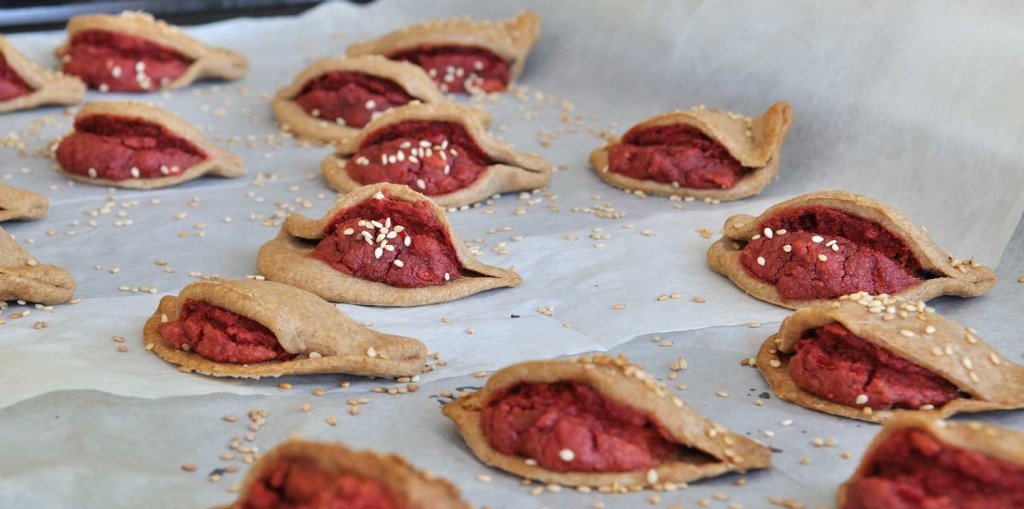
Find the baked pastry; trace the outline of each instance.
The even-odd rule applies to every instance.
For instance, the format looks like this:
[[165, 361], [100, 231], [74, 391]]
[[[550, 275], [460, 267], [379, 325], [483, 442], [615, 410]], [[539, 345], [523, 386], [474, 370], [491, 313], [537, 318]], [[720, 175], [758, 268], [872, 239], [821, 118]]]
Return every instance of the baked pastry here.
[[783, 321], [779, 331], [764, 342], [757, 356], [757, 365], [779, 398], [812, 409], [840, 416], [875, 422], [881, 422], [908, 409], [929, 411], [937, 416], [946, 417], [961, 412], [1024, 408], [1024, 367], [1013, 363], [979, 338], [974, 331], [936, 314], [922, 302], [858, 293], [832, 302], [815, 304], [798, 310]]
[[267, 278], [304, 289], [331, 301], [376, 306], [414, 306], [451, 301], [494, 288], [519, 286], [521, 277], [513, 271], [483, 264], [476, 260], [453, 230], [442, 209], [423, 196], [404, 186], [389, 184], [378, 184], [357, 189], [341, 198], [322, 218], [315, 220], [293, 213], [285, 221], [277, 237], [261, 247], [257, 259], [258, 270]]
[[960, 509], [1015, 509], [1024, 506], [1024, 432], [980, 422], [936, 420], [924, 415], [904, 414], [887, 422], [868, 448], [856, 472], [838, 490], [836, 508], [841, 509], [892, 509], [897, 508]]
[[76, 288], [75, 282], [68, 270], [52, 265], [43, 265], [18, 245], [16, 241], [0, 226], [0, 302], [19, 300], [47, 305], [61, 304], [70, 301]]
[[376, 332], [360, 325], [329, 303], [303, 290], [274, 282], [253, 280], [208, 280], [187, 285], [177, 296], [163, 296], [158, 308], [144, 326], [144, 339], [146, 347], [168, 362], [205, 375], [251, 378], [300, 374], [333, 373], [388, 377], [412, 376], [421, 372], [427, 355], [425, 346], [418, 340]]
[[476, 110], [452, 103], [410, 104], [382, 114], [365, 126], [358, 136], [344, 140], [337, 145], [337, 152], [326, 157], [321, 164], [321, 169], [329, 185], [338, 192], [345, 193], [364, 185], [388, 182], [405, 185], [428, 196], [442, 207], [453, 207], [479, 202], [499, 193], [523, 191], [544, 187], [551, 181], [551, 164], [534, 154], [520, 153], [489, 135]]
[[723, 237], [711, 246], [707, 255], [708, 263], [714, 271], [727, 276], [739, 287], [756, 298], [792, 309], [862, 291], [875, 295], [888, 294], [911, 300], [927, 300], [941, 295], [978, 296], [990, 290], [995, 282], [995, 272], [970, 260], [959, 260], [941, 250], [922, 227], [917, 226], [897, 211], [871, 198], [843, 191], [832, 190], [806, 194], [773, 206], [756, 218], [748, 215], [734, 215], [725, 222]]
[[745, 198], [760, 193], [777, 174], [783, 143], [792, 121], [792, 109], [787, 102], [778, 102], [760, 116], [751, 118], [716, 109], [695, 108], [670, 112], [652, 117], [632, 127], [621, 137], [610, 141], [590, 155], [590, 163], [600, 178], [610, 185], [623, 189], [640, 191], [650, 195], [707, 198], [725, 201]]
[[338, 443], [311, 442], [299, 439], [292, 439], [277, 446], [259, 459], [252, 467], [243, 482], [239, 499], [229, 509], [363, 508], [386, 509], [470, 509], [470, 505], [462, 500], [458, 490], [448, 481], [418, 470], [395, 454], [380, 455], [371, 451], [354, 451]]
[[235, 52], [206, 45], [190, 37], [179, 28], [143, 12], [124, 11], [118, 15], [94, 14], [72, 17], [67, 24], [68, 39], [56, 50], [64, 72], [80, 77], [89, 87], [105, 92], [145, 92], [180, 88], [202, 79], [214, 79], [235, 80], [246, 75], [248, 68], [245, 57]]
[[570, 486], [588, 486], [621, 490], [645, 486], [663, 488], [734, 471], [740, 472], [770, 467], [770, 449], [754, 441], [729, 431], [699, 414], [657, 380], [621, 356], [591, 355], [564, 360], [523, 362], [493, 373], [482, 390], [447, 403], [442, 412], [454, 422], [473, 453], [484, 463], [529, 479]]
[[278, 121], [290, 131], [300, 136], [323, 141], [337, 141], [357, 135], [360, 129], [382, 112], [416, 101], [427, 103], [442, 102], [444, 98], [432, 81], [421, 68], [409, 63], [392, 61], [377, 55], [354, 58], [337, 57], [318, 60], [298, 74], [291, 84], [279, 90], [271, 103]]
[[59, 72], [41, 68], [22, 54], [4, 37], [0, 34], [0, 113], [29, 109], [45, 105], [66, 105], [75, 104], [81, 101], [85, 92], [85, 84], [76, 77], [65, 75]]
[[74, 130], [59, 141], [55, 149], [57, 168], [72, 179], [96, 185], [138, 189], [151, 189], [167, 187], [208, 175], [225, 177], [237, 177], [245, 174], [243, 162], [239, 157], [216, 146], [199, 131], [177, 116], [155, 107], [135, 102], [93, 102], [85, 105], [75, 117]]
[[407, 61], [422, 67], [444, 92], [461, 93], [481, 91], [487, 93], [504, 91], [522, 72], [528, 55], [540, 36], [540, 17], [532, 11], [524, 11], [512, 19], [503, 21], [475, 21], [465, 18], [429, 21], [400, 28], [375, 39], [359, 42], [348, 47], [346, 56], [382, 55], [392, 60]]
[[0, 181], [0, 222], [11, 220], [29, 220], [43, 218], [49, 209], [49, 200], [43, 195], [25, 190], [17, 189]]

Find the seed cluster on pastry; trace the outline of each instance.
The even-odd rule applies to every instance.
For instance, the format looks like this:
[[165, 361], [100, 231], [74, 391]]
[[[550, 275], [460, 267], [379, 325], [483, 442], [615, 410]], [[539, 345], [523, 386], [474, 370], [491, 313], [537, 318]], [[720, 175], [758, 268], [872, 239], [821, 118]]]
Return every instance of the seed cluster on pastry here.
[[[418, 391], [419, 376], [446, 363], [419, 338], [396, 336], [356, 322], [333, 303], [388, 307], [423, 306], [470, 298], [488, 292], [514, 292], [525, 279], [514, 269], [479, 262], [479, 248], [461, 238], [447, 216], [504, 193], [534, 193], [548, 188], [555, 167], [537, 154], [522, 152], [494, 136], [488, 111], [462, 104], [456, 94], [467, 92], [478, 107], [499, 93], [526, 94], [515, 86], [540, 35], [540, 17], [529, 11], [507, 21], [442, 20], [417, 24], [350, 46], [345, 55], [314, 61], [268, 100], [285, 138], [334, 145], [320, 165], [324, 186], [341, 194], [321, 218], [307, 217], [288, 204], [262, 223], [280, 230], [254, 254], [260, 274], [234, 281], [211, 276], [164, 296], [142, 329], [143, 347], [183, 373], [247, 379], [335, 373], [395, 380], [399, 385], [374, 391], [399, 395]], [[993, 287], [994, 271], [941, 250], [922, 226], [871, 197], [836, 190], [813, 192], [781, 202], [760, 214], [726, 218], [721, 236], [706, 253], [666, 253], [662, 256], [707, 257], [708, 266], [754, 298], [795, 310], [744, 364], [758, 368], [780, 400], [822, 412], [885, 425], [863, 464], [885, 463], [886, 440], [909, 429], [927, 434], [950, 453], [1022, 470], [1024, 460], [1002, 456], [990, 439], [1004, 436], [1012, 451], [1024, 450], [1024, 438], [979, 424], [953, 425], [941, 420], [956, 413], [1024, 409], [1024, 369], [982, 341], [975, 330], [939, 316], [926, 301], [939, 296], [979, 297]], [[442, 392], [443, 411], [468, 445], [461, 457], [557, 490], [570, 485], [582, 493], [672, 492], [705, 478], [770, 468], [772, 450], [755, 440], [730, 431], [690, 406], [667, 384], [624, 357], [592, 354], [514, 364], [492, 373], [479, 391]], [[794, 117], [790, 104], [779, 101], [756, 118], [702, 105], [681, 111], [675, 103], [616, 137], [607, 132], [588, 158], [597, 178], [632, 195], [714, 203], [757, 196], [785, 171], [781, 150]], [[148, 93], [177, 89], [205, 79], [241, 80], [249, 69], [245, 56], [192, 39], [183, 31], [144, 13], [82, 16], [68, 23], [68, 41], [57, 50], [65, 74], [31, 63], [0, 35], [0, 113], [55, 104], [76, 105], [91, 90]], [[229, 150], [241, 142], [243, 133], [231, 133], [226, 149], [174, 113], [140, 101], [103, 102], [91, 100], [74, 113], [74, 128], [50, 147], [54, 170], [85, 184], [143, 190], [163, 188], [210, 176], [232, 178], [246, 174], [245, 163]], [[299, 505], [354, 497], [375, 507], [470, 507], [451, 483], [416, 469], [400, 458], [333, 444], [292, 440], [263, 455], [238, 440], [230, 445], [253, 465], [232, 508]], [[37, 260], [0, 227], [0, 299], [43, 307], [75, 302], [75, 280], [66, 269]], [[48, 198], [0, 183], [0, 221], [41, 219], [48, 211]], [[868, 386], [882, 377], [897, 392], [956, 392], [941, 403], [905, 405], [902, 398], [875, 408]], [[852, 487], [871, 482], [906, 482], [875, 476], [866, 466], [839, 490], [840, 507], [860, 508]], [[828, 376], [831, 363], [872, 371], [863, 387], [851, 387], [853, 376]], [[619, 219], [625, 214], [606, 204], [572, 211]], [[671, 363], [670, 381], [688, 365], [681, 357]], [[249, 415], [254, 433], [265, 421], [265, 412]], [[351, 416], [368, 401], [349, 399]], [[569, 446], [562, 442], [589, 433], [594, 437]], [[645, 465], [628, 471], [607, 466], [623, 463]], [[576, 397], [572, 412], [563, 412], [565, 398]], [[601, 241], [609, 235], [596, 227], [590, 238]], [[682, 298], [681, 292], [657, 296], [657, 301]], [[538, 306], [538, 313], [551, 317], [554, 308]], [[16, 138], [4, 143], [26, 150]]]

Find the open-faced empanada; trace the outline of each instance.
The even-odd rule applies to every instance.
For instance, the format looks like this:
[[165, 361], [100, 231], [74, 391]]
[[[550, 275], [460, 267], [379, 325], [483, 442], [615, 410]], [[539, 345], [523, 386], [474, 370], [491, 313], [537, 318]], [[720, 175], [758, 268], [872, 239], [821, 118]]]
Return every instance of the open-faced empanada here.
[[634, 126], [621, 137], [592, 152], [590, 159], [592, 166], [602, 180], [616, 187], [652, 195], [735, 200], [755, 195], [761, 192], [777, 174], [784, 140], [792, 121], [792, 110], [788, 103], [778, 102], [758, 117], [750, 118], [723, 110], [698, 108], [668, 112], [648, 119]]
[[279, 90], [271, 103], [276, 117], [285, 129], [302, 137], [323, 141], [337, 141], [356, 136], [362, 128], [382, 112], [413, 102], [433, 103], [445, 100], [433, 82], [422, 69], [412, 64], [389, 60], [378, 55], [353, 58], [337, 57], [317, 60], [297, 75], [291, 84]]
[[462, 500], [458, 490], [448, 481], [416, 469], [399, 456], [392, 454], [383, 455], [368, 451], [354, 451], [338, 443], [327, 443], [292, 439], [277, 446], [259, 459], [249, 471], [243, 483], [238, 501], [227, 507], [231, 509], [255, 509], [307, 507], [327, 508], [426, 509], [470, 509], [470, 505]]
[[403, 27], [377, 38], [353, 44], [347, 50], [347, 56], [382, 55], [392, 60], [409, 61], [423, 68], [444, 92], [502, 92], [522, 73], [528, 54], [540, 36], [540, 17], [532, 11], [524, 11], [514, 18], [506, 21], [474, 21], [467, 18], [435, 20]]
[[920, 410], [944, 417], [963, 412], [1024, 408], [1024, 367], [1013, 363], [979, 338], [974, 331], [938, 315], [922, 302], [859, 293], [831, 302], [815, 304], [798, 310], [783, 321], [779, 331], [764, 342], [757, 356], [757, 364], [778, 397], [808, 408], [845, 417], [880, 422], [908, 410]]
[[338, 144], [336, 153], [326, 156], [321, 165], [321, 170], [330, 186], [343, 194], [364, 185], [386, 182], [405, 185], [427, 196], [442, 207], [454, 207], [482, 201], [496, 194], [537, 189], [547, 185], [551, 177], [551, 165], [537, 155], [518, 152], [492, 137], [486, 130], [486, 125], [477, 110], [452, 103], [412, 104], [391, 110], [372, 121], [355, 137], [347, 139]]
[[1024, 505], [1024, 432], [980, 422], [937, 420], [925, 415], [904, 414], [887, 421], [865, 453], [857, 470], [838, 490], [836, 508], [841, 509], [891, 509], [896, 508], [963, 509], [1018, 509]]
[[322, 373], [342, 373], [366, 376], [399, 377], [421, 373], [427, 354], [425, 346], [419, 340], [380, 333], [360, 325], [329, 303], [314, 295], [294, 287], [268, 281], [248, 280], [208, 280], [187, 285], [177, 296], [165, 296], [156, 311], [144, 326], [144, 340], [147, 348], [165, 360], [192, 371], [208, 375], [253, 378]]
[[4, 36], [0, 35], [0, 113], [33, 108], [46, 105], [66, 105], [75, 104], [81, 101], [85, 92], [85, 84], [76, 77], [40, 67], [26, 57], [13, 46]]
[[454, 421], [473, 453], [484, 463], [526, 478], [572, 486], [589, 486], [623, 491], [636, 487], [668, 488], [706, 477], [769, 467], [771, 451], [765, 446], [728, 430], [697, 413], [672, 391], [623, 357], [615, 358], [605, 355], [593, 355], [564, 360], [523, 362], [502, 369], [491, 375], [483, 389], [447, 403], [443, 413]]
[[346, 195], [318, 221], [295, 213], [287, 218], [277, 237], [261, 247], [257, 259], [258, 268], [268, 279], [299, 287], [335, 302], [381, 306], [414, 306], [451, 301], [490, 289], [519, 286], [521, 279], [514, 271], [486, 265], [477, 261], [453, 230], [442, 209], [425, 197], [402, 185], [378, 184], [360, 188]]
[[792, 309], [862, 291], [875, 295], [888, 294], [911, 300], [926, 300], [943, 295], [967, 297], [982, 295], [995, 284], [995, 272], [973, 261], [953, 258], [938, 247], [923, 228], [911, 222], [901, 213], [871, 198], [843, 191], [832, 190], [805, 194], [771, 207], [759, 216], [739, 215], [730, 217], [725, 224], [723, 237], [712, 245], [707, 254], [708, 263], [714, 271], [727, 276], [745, 292], [759, 299]]
[[146, 13], [126, 11], [118, 15], [92, 14], [71, 18], [67, 26], [68, 40], [57, 49], [56, 54], [61, 59], [63, 72], [80, 77], [89, 87], [105, 92], [143, 92], [179, 88], [206, 78], [233, 80], [244, 76], [248, 69], [246, 58], [236, 52], [210, 46], [191, 38], [180, 29]]
[[171, 186], [207, 175], [226, 177], [238, 177], [246, 172], [241, 158], [218, 147], [198, 130], [177, 116], [155, 107], [135, 102], [94, 102], [84, 106], [75, 118], [74, 130], [59, 141], [54, 152], [59, 170], [75, 180], [97, 185], [139, 189], [153, 189]]

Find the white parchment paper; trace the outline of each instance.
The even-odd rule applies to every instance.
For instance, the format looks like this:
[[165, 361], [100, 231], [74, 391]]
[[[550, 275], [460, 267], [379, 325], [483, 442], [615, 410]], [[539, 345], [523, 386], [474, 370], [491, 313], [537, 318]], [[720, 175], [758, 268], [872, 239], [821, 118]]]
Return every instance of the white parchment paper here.
[[[87, 100], [147, 99], [189, 120], [244, 158], [250, 174], [237, 180], [204, 179], [164, 191], [136, 192], [69, 184], [43, 155], [52, 141], [69, 130], [71, 118], [58, 108], [0, 116], [0, 136], [10, 133], [0, 151], [0, 178], [50, 196], [51, 212], [43, 221], [3, 225], [41, 260], [66, 266], [77, 279], [83, 303], [9, 319], [21, 306], [6, 310], [0, 332], [0, 420], [3, 424], [0, 499], [8, 506], [130, 506], [159, 497], [167, 508], [228, 502], [224, 487], [176, 469], [187, 460], [211, 467], [232, 433], [218, 416], [268, 406], [276, 417], [259, 437], [264, 450], [293, 432], [397, 452], [454, 479], [472, 501], [494, 507], [588, 507], [600, 499], [611, 507], [635, 507], [649, 496], [612, 497], [566, 493], [534, 499], [516, 481], [475, 463], [429, 396], [483, 380], [461, 376], [523, 360], [613, 348], [632, 354], [661, 374], [681, 354], [700, 367], [687, 374], [686, 399], [713, 418], [783, 449], [772, 473], [757, 474], [737, 496], [748, 507], [761, 507], [772, 493], [829, 505], [836, 483], [852, 471], [853, 460], [836, 459], [841, 450], [811, 448], [811, 437], [836, 436], [857, 454], [877, 428], [808, 412], [773, 400], [753, 420], [749, 391], [765, 391], [757, 372], [739, 366], [787, 312], [752, 299], [707, 268], [704, 257], [727, 216], [758, 213], [775, 202], [826, 187], [867, 193], [905, 211], [956, 256], [997, 264], [1024, 210], [1024, 175], [1014, 164], [1024, 134], [1020, 119], [1024, 73], [1015, 48], [1023, 47], [1022, 14], [1008, 7], [906, 2], [898, 4], [757, 2], [400, 2], [383, 0], [367, 7], [328, 3], [300, 17], [232, 21], [188, 29], [197, 39], [243, 52], [250, 58], [251, 74], [239, 82], [197, 85], [180, 91], [145, 96], [89, 93]], [[448, 304], [408, 309], [380, 309], [342, 305], [342, 310], [382, 331], [419, 337], [447, 360], [448, 366], [423, 376], [421, 393], [391, 398], [368, 392], [382, 383], [356, 380], [352, 388], [330, 392], [308, 415], [296, 410], [315, 387], [336, 388], [339, 377], [289, 378], [295, 389], [282, 394], [275, 381], [243, 382], [186, 375], [141, 349], [141, 328], [162, 294], [175, 293], [202, 274], [236, 279], [255, 272], [256, 249], [275, 235], [281, 218], [293, 209], [316, 218], [336, 198], [319, 175], [318, 162], [330, 149], [304, 146], [278, 135], [267, 100], [312, 59], [341, 53], [350, 42], [432, 16], [509, 17], [527, 6], [541, 12], [544, 33], [520, 80], [524, 90], [485, 105], [496, 115], [495, 133], [524, 150], [535, 151], [561, 167], [548, 191], [502, 198], [449, 216], [461, 237], [480, 247], [484, 263], [515, 267], [526, 281], [517, 289], [493, 291]], [[637, 198], [602, 184], [586, 163], [603, 130], [619, 133], [651, 114], [703, 103], [753, 116], [780, 99], [792, 103], [796, 118], [783, 152], [780, 177], [757, 198], [717, 205]], [[936, 304], [1018, 360], [1020, 251], [1009, 250], [994, 294], [967, 301], [940, 299]], [[36, 61], [55, 66], [51, 51], [63, 38], [58, 32], [11, 36], [12, 42]], [[335, 428], [324, 424], [325, 415], [343, 416], [352, 393], [373, 395], [372, 409]], [[733, 477], [662, 496], [662, 501], [692, 501], [732, 487]], [[755, 434], [788, 415], [806, 417], [807, 426], [768, 438]], [[802, 452], [830, 458], [817, 468], [798, 465]], [[94, 490], [88, 480], [114, 477], [116, 489]], [[656, 347], [646, 333], [673, 339], [673, 347]], [[492, 484], [474, 480], [484, 471], [496, 478]], [[602, 218], [593, 213], [612, 209], [622, 217]], [[157, 294], [119, 289], [156, 287]], [[710, 240], [697, 233], [702, 228], [717, 232]], [[999, 417], [1005, 423], [1021, 425], [1019, 417]], [[551, 317], [536, 311], [553, 306]]]

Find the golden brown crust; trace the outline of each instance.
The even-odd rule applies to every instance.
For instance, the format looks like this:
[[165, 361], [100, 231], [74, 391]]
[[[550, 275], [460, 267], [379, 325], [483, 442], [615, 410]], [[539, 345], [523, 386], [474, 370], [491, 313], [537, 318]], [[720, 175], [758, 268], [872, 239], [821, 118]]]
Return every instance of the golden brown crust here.
[[453, 45], [485, 48], [510, 61], [510, 82], [516, 80], [522, 73], [528, 54], [541, 35], [540, 18], [535, 12], [527, 10], [522, 12], [512, 19], [501, 21], [474, 21], [467, 18], [461, 18], [442, 20], [433, 20], [400, 28], [377, 38], [356, 43], [347, 48], [346, 55], [351, 57], [376, 54], [386, 55], [395, 51], [411, 48], [422, 45]]
[[139, 102], [89, 102], [76, 115], [75, 121], [94, 115], [107, 115], [137, 119], [164, 127], [178, 136], [194, 144], [206, 153], [208, 158], [178, 174], [164, 177], [113, 180], [100, 177], [96, 178], [66, 171], [57, 163], [56, 168], [71, 179], [97, 185], [135, 189], [154, 189], [172, 186], [207, 175], [223, 177], [238, 177], [245, 174], [245, 167], [241, 158], [218, 147], [197, 129], [182, 119], [164, 110]]
[[[342, 373], [365, 376], [399, 377], [420, 374], [426, 360], [426, 347], [418, 340], [376, 332], [360, 325], [334, 306], [314, 295], [294, 287], [268, 281], [244, 280], [236, 281], [213, 280], [194, 283], [184, 288], [177, 297], [165, 296], [156, 311], [143, 327], [146, 346], [166, 361], [205, 375], [250, 378], [323, 373]], [[272, 331], [284, 350], [300, 356], [289, 361], [246, 364], [216, 362], [189, 351], [179, 349], [159, 333], [161, 323], [177, 320], [183, 304], [190, 299], [204, 301], [254, 320]]]
[[934, 242], [926, 230], [910, 221], [901, 213], [870, 197], [837, 190], [826, 190], [799, 196], [771, 207], [757, 217], [741, 214], [728, 218], [724, 227], [724, 235], [709, 248], [706, 259], [713, 270], [730, 278], [737, 286], [756, 298], [787, 308], [794, 309], [811, 304], [828, 301], [823, 299], [782, 301], [775, 286], [750, 275], [740, 262], [740, 253], [747, 242], [761, 231], [761, 224], [794, 207], [820, 206], [838, 210], [879, 224], [904, 242], [920, 262], [922, 270], [937, 275], [893, 294], [907, 300], [929, 300], [938, 296], [948, 295], [971, 297], [986, 293], [995, 283], [995, 271], [969, 260], [961, 262], [944, 253]]
[[[501, 369], [492, 375], [482, 390], [446, 404], [443, 413], [454, 421], [470, 449], [484, 463], [527, 478], [564, 485], [601, 487], [620, 486], [648, 486], [661, 487], [680, 484], [733, 471], [739, 472], [770, 467], [770, 450], [757, 442], [731, 432], [701, 415], [639, 367], [628, 363], [624, 357], [614, 358], [604, 355], [591, 355], [565, 360], [524, 362]], [[489, 398], [503, 390], [522, 383], [553, 383], [567, 381], [576, 382], [591, 386], [606, 398], [644, 413], [657, 422], [673, 441], [692, 450], [649, 471], [617, 472], [552, 472], [538, 465], [526, 463], [526, 458], [502, 454], [491, 447], [482, 429], [481, 418]]]
[[344, 196], [319, 221], [294, 213], [288, 217], [276, 238], [261, 246], [257, 259], [257, 268], [267, 278], [304, 289], [331, 301], [374, 306], [416, 306], [451, 301], [494, 288], [518, 286], [522, 280], [513, 270], [503, 269], [481, 263], [472, 255], [452, 228], [442, 208], [430, 203], [434, 215], [449, 234], [461, 266], [476, 275], [465, 275], [442, 285], [418, 288], [398, 288], [381, 283], [362, 279], [336, 270], [327, 263], [307, 256], [315, 247], [308, 241], [317, 241], [323, 238], [324, 230], [341, 210], [355, 206], [364, 201], [385, 194], [391, 198], [412, 203], [427, 200], [425, 196], [413, 191], [406, 186], [385, 183], [362, 187]]
[[977, 421], [945, 421], [919, 413], [905, 413], [894, 417], [886, 422], [867, 449], [856, 472], [846, 482], [841, 485], [837, 493], [837, 509], [845, 506], [847, 491], [852, 484], [868, 475], [871, 464], [869, 460], [878, 448], [893, 435], [905, 430], [919, 430], [931, 435], [946, 445], [955, 448], [975, 452], [1009, 464], [1024, 467], [1024, 432]]
[[696, 189], [680, 187], [672, 184], [634, 178], [608, 170], [608, 154], [612, 146], [622, 143], [621, 136], [592, 152], [590, 158], [591, 165], [600, 178], [610, 185], [624, 189], [644, 192], [649, 195], [706, 198], [728, 201], [740, 199], [759, 194], [776, 176], [781, 156], [781, 149], [792, 120], [792, 108], [787, 102], [778, 102], [758, 117], [748, 118], [729, 112], [716, 109], [707, 110], [700, 108], [673, 111], [652, 117], [631, 128], [638, 129], [667, 125], [685, 124], [696, 128], [721, 145], [748, 170], [734, 187], [727, 189]]
[[0, 227], [0, 302], [18, 300], [48, 305], [61, 304], [70, 301], [76, 288], [75, 282], [68, 270], [52, 265], [43, 265], [18, 245], [16, 241]]
[[32, 90], [27, 94], [0, 102], [0, 113], [34, 108], [45, 105], [67, 105], [79, 103], [84, 96], [86, 87], [84, 83], [76, 77], [40, 67], [21, 53], [4, 37], [0, 34], [0, 53], [9, 65], [25, 82]]
[[357, 136], [339, 142], [336, 153], [326, 156], [321, 165], [321, 170], [330, 186], [341, 194], [349, 192], [363, 185], [349, 177], [346, 167], [367, 136], [377, 130], [386, 126], [413, 120], [448, 122], [462, 125], [483, 151], [494, 161], [472, 185], [449, 193], [428, 197], [442, 207], [455, 207], [479, 202], [496, 194], [537, 189], [545, 186], [550, 182], [552, 166], [538, 155], [518, 152], [490, 135], [476, 110], [450, 102], [430, 104], [410, 104], [390, 111], [379, 116], [364, 127]]
[[153, 90], [181, 88], [201, 79], [212, 79], [235, 80], [245, 76], [248, 69], [247, 61], [244, 56], [236, 52], [207, 45], [192, 38], [186, 34], [178, 27], [156, 19], [150, 14], [137, 11], [126, 11], [116, 15], [97, 14], [78, 16], [70, 19], [67, 26], [68, 40], [55, 50], [58, 57], [62, 57], [66, 54], [71, 39], [77, 32], [95, 30], [126, 34], [143, 38], [179, 52], [192, 60], [192, 64], [181, 76], [165, 85], [158, 84]]
[[922, 302], [904, 300], [886, 296], [874, 297], [862, 292], [833, 302], [821, 303], [801, 308], [784, 320], [778, 332], [767, 339], [758, 352], [757, 365], [779, 398], [812, 409], [840, 416], [874, 422], [881, 422], [913, 410], [889, 410], [871, 411], [832, 402], [805, 391], [797, 386], [788, 369], [789, 358], [794, 352], [794, 345], [807, 331], [832, 323], [838, 323], [859, 337], [940, 376], [971, 396], [954, 400], [926, 413], [935, 417], [948, 417], [957, 413], [1004, 409], [1024, 408], [1024, 367], [1011, 362], [978, 337], [972, 330], [936, 314]]
[[49, 201], [45, 196], [32, 192], [15, 188], [4, 183], [0, 182], [0, 222], [11, 220], [32, 220], [44, 217], [48, 211]]
[[294, 100], [308, 82], [324, 74], [334, 71], [347, 71], [360, 73], [389, 80], [399, 86], [415, 100], [425, 103], [443, 102], [445, 100], [430, 77], [418, 66], [405, 62], [392, 61], [376, 54], [356, 58], [336, 57], [317, 60], [297, 75], [291, 84], [277, 91], [271, 104], [278, 121], [288, 130], [299, 136], [316, 140], [332, 142], [356, 136], [361, 129], [308, 115]]
[[259, 459], [248, 472], [243, 483], [239, 500], [230, 508], [242, 508], [253, 484], [259, 480], [265, 470], [278, 461], [299, 460], [311, 461], [324, 472], [336, 474], [348, 473], [377, 482], [406, 507], [414, 507], [420, 509], [470, 509], [470, 505], [461, 499], [458, 489], [445, 479], [435, 477], [424, 471], [418, 470], [399, 456], [392, 454], [378, 454], [371, 451], [354, 451], [339, 443], [315, 442], [294, 438], [277, 446]]

